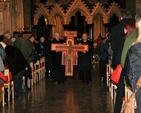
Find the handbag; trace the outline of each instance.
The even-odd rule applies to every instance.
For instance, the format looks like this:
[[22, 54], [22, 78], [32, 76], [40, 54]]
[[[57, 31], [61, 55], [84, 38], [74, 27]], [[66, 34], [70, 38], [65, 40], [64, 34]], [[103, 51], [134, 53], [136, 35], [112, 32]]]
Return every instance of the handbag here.
[[136, 87], [134, 93], [132, 93], [129, 98], [130, 99], [127, 99], [123, 105], [120, 113], [135, 113], [135, 110], [137, 107], [135, 95], [136, 93], [139, 89], [141, 85], [141, 77], [140, 77], [136, 85]]
[[121, 74], [122, 69], [122, 65], [120, 64], [118, 64], [116, 68], [112, 73], [111, 78], [110, 76], [111, 81], [115, 83], [116, 84], [118, 84]]

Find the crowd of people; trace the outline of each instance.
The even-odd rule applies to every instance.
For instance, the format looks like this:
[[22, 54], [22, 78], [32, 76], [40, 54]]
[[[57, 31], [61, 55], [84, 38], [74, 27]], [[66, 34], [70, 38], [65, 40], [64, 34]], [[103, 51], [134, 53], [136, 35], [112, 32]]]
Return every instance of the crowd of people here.
[[[5, 31], [3, 35], [0, 36], [0, 63], [1, 61], [0, 67], [2, 74], [4, 71], [5, 67], [9, 69], [12, 76], [11, 80], [13, 80], [14, 81], [15, 97], [19, 97], [23, 94], [22, 93], [32, 89], [28, 87], [28, 79], [32, 79], [31, 71], [30, 66], [30, 62], [36, 63], [41, 57], [45, 57], [45, 61], [46, 73], [47, 77], [52, 77], [54, 82], [58, 84], [58, 85], [63, 84], [64, 84], [67, 79], [65, 75], [65, 66], [61, 64], [62, 60], [62, 52], [60, 51], [52, 51], [51, 48], [52, 43], [57, 44], [63, 44], [66, 42], [62, 39], [60, 39], [60, 35], [56, 32], [53, 38], [49, 40], [45, 40], [45, 38], [41, 37], [39, 41], [36, 40], [34, 35], [32, 35], [27, 38], [25, 38], [24, 34], [20, 33], [18, 34], [18, 38], [15, 39], [17, 40], [12, 40], [12, 36], [9, 31]], [[89, 48], [90, 49], [86, 52], [79, 52], [78, 61], [79, 80], [81, 80], [83, 84], [88, 84], [92, 81], [91, 72], [91, 65], [92, 67], [91, 60], [92, 56], [94, 55], [93, 46], [92, 42], [88, 40], [88, 36], [85, 32], [82, 36], [82, 40], [78, 43], [81, 44], [88, 44]], [[25, 78], [25, 86], [23, 86], [22, 81], [23, 75]], [[4, 84], [4, 80], [0, 79], [0, 84]]]
[[[100, 34], [97, 42], [92, 43], [92, 42], [88, 40], [88, 36], [86, 32], [82, 34], [82, 40], [79, 41], [78, 44], [87, 44], [89, 49], [85, 52], [78, 52], [78, 63], [77, 68], [79, 72], [79, 80], [81, 80], [83, 84], [89, 84], [92, 80], [91, 72], [92, 68], [92, 59], [98, 59], [100, 66], [100, 77], [103, 84], [106, 84], [106, 66], [111, 60], [111, 67], [115, 70], [118, 64], [122, 64], [122, 70], [119, 82], [117, 85], [116, 96], [116, 100], [114, 109], [114, 113], [120, 113], [123, 101], [122, 99], [125, 95], [125, 84], [129, 86], [134, 91], [138, 80], [141, 74], [141, 64], [140, 66], [141, 58], [141, 52], [140, 48], [141, 44], [141, 14], [137, 14], [134, 20], [129, 10], [123, 10], [121, 13], [121, 18], [118, 24], [112, 28], [111, 33], [106, 33], [105, 38], [102, 38]], [[60, 34], [56, 32], [53, 39], [49, 40], [45, 40], [42, 36], [39, 41], [35, 40], [35, 36], [32, 35], [25, 39], [23, 34], [19, 33], [18, 37], [15, 41], [11, 40], [11, 35], [9, 31], [7, 31], [2, 35], [0, 37], [0, 72], [4, 73], [4, 68], [7, 66], [12, 74], [12, 78], [14, 82], [15, 93], [15, 97], [18, 97], [22, 95], [23, 90], [31, 90], [27, 85], [27, 80], [32, 78], [31, 74], [30, 65], [29, 67], [30, 62], [36, 63], [41, 57], [45, 57], [46, 70], [46, 74], [48, 77], [52, 76], [54, 81], [59, 85], [64, 84], [67, 79], [65, 75], [65, 66], [61, 64], [62, 60], [62, 51], [52, 51], [51, 46], [53, 43], [58, 44], [63, 44], [66, 42], [60, 38]], [[141, 99], [140, 101], [141, 89], [136, 93], [137, 105], [136, 113], [141, 113]], [[25, 75], [25, 85], [23, 89], [22, 78]], [[3, 84], [5, 82], [0, 78], [0, 84]]]
[[[126, 10], [122, 10], [121, 14], [121, 18], [118, 24], [112, 28], [110, 35], [108, 35], [106, 39], [105, 37], [100, 45], [100, 71], [103, 83], [105, 84], [106, 82], [106, 66], [109, 62], [107, 61], [111, 61], [111, 66], [114, 71], [118, 65], [119, 64], [121, 64], [122, 68], [122, 72], [121, 72], [119, 81], [117, 85], [116, 94], [116, 101], [114, 107], [114, 113], [120, 113], [123, 103], [123, 99], [125, 96], [125, 85], [126, 85], [131, 88], [132, 92], [134, 92], [136, 88], [136, 84], [139, 79], [141, 75], [141, 63], [140, 65], [141, 57], [141, 52], [140, 47], [141, 43], [141, 14], [137, 14], [134, 19], [130, 12], [131, 11], [124, 9]], [[135, 98], [136, 96], [137, 104], [136, 113], [140, 113], [141, 111], [141, 102], [140, 97], [141, 93], [141, 89], [140, 88], [137, 92]]]
[[[23, 92], [30, 90], [31, 88], [28, 87], [28, 79], [32, 79], [31, 71], [30, 66], [30, 62], [32, 62], [37, 63], [35, 62], [41, 58], [39, 57], [43, 57], [42, 47], [40, 45], [42, 44], [37, 44], [39, 43], [35, 41], [35, 37], [32, 35], [27, 39], [25, 39], [23, 34], [21, 33], [18, 34], [18, 38], [16, 40], [12, 41], [11, 38], [12, 35], [11, 34], [9, 31], [5, 31], [4, 34], [0, 36], [0, 47], [1, 55], [0, 53], [1, 63], [0, 65], [1, 69], [1, 73], [2, 73], [5, 71], [3, 70], [8, 68], [11, 74], [12, 75], [10, 79], [14, 81], [14, 93], [15, 97], [19, 97], [21, 96]], [[24, 75], [25, 77], [25, 86], [23, 86], [23, 82], [22, 79]], [[0, 84], [2, 84], [5, 82], [7, 82], [1, 79], [0, 80]]]

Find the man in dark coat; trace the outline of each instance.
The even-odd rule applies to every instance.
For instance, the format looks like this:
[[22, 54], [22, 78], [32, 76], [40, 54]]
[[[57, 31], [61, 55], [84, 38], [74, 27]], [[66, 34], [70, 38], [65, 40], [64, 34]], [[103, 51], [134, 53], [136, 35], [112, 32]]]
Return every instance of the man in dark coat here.
[[45, 61], [46, 73], [47, 77], [51, 77], [52, 75], [52, 62], [51, 49], [51, 40], [47, 40], [44, 44], [44, 49]]
[[78, 57], [78, 65], [79, 75], [79, 79], [82, 80], [83, 83], [90, 84], [88, 83], [92, 80], [91, 75], [92, 63], [91, 59], [92, 61], [93, 49], [93, 45], [91, 41], [88, 41], [88, 37], [86, 33], [85, 32], [82, 36], [82, 42], [81, 40], [80, 44], [87, 44], [89, 49], [87, 52], [79, 52]]
[[[124, 44], [124, 27], [125, 23], [129, 21], [132, 17], [131, 13], [130, 12], [130, 11], [124, 9], [123, 11], [122, 9], [121, 16], [121, 20], [116, 26], [112, 28], [110, 40], [112, 51], [113, 49], [112, 64], [112, 68], [115, 69], [118, 64], [120, 64], [121, 59], [121, 55]], [[122, 72], [119, 82], [117, 86], [117, 93], [116, 100], [115, 104], [114, 113], [120, 113], [122, 105], [122, 101], [123, 103], [122, 99], [124, 96], [125, 89], [124, 88], [124, 73]]]
[[121, 20], [117, 25], [112, 28], [111, 33], [110, 41], [112, 50], [113, 50], [113, 54], [112, 65], [113, 69], [115, 69], [118, 63], [119, 65], [120, 61], [120, 58], [117, 58], [117, 56], [120, 57], [117, 53], [119, 53], [117, 52], [121, 50], [117, 49], [121, 47], [119, 47], [123, 41], [124, 33], [124, 26], [127, 21], [132, 18], [132, 16], [130, 12], [131, 11], [125, 10], [124, 9], [121, 13]]
[[[53, 74], [54, 82], [58, 82], [58, 84], [64, 84], [65, 82], [64, 83], [65, 79], [65, 66], [63, 65], [61, 65], [62, 56], [62, 52], [60, 51], [53, 51], [51, 52], [52, 56], [52, 62]], [[65, 42], [63, 40], [59, 39], [59, 33], [55, 33], [55, 37], [54, 38], [51, 42], [51, 44], [54, 43], [58, 44], [62, 44]]]

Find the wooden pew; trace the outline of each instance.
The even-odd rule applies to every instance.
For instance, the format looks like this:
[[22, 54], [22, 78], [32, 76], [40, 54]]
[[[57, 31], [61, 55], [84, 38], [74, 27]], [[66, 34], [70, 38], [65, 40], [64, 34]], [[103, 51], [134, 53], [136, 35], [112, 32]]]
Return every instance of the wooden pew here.
[[41, 78], [42, 80], [45, 76], [45, 57], [43, 57], [40, 59], [41, 71]]
[[31, 70], [32, 79], [30, 79], [30, 86], [33, 86], [34, 82], [34, 76], [35, 70], [34, 69], [33, 62], [30, 62], [30, 66]]
[[5, 69], [4, 72], [4, 77], [5, 75], [8, 79], [8, 82], [4, 83], [4, 88], [6, 88], [8, 93], [8, 101], [10, 101], [10, 96], [12, 92], [12, 99], [14, 99], [14, 82], [10, 80], [10, 74], [9, 69]]
[[111, 97], [112, 98], [114, 103], [115, 103], [116, 97], [116, 91], [117, 87], [110, 79], [111, 73], [112, 75], [113, 70], [111, 66], [111, 61], [109, 61], [107, 65], [107, 67], [106, 71], [107, 69], [106, 74], [107, 84]]
[[4, 85], [0, 86], [0, 103], [1, 101], [3, 108], [5, 105], [5, 96], [4, 98], [5, 94], [4, 86], [2, 86]]
[[34, 65], [34, 82], [36, 85], [37, 81], [38, 83], [41, 77], [41, 73], [40, 60], [38, 60]]

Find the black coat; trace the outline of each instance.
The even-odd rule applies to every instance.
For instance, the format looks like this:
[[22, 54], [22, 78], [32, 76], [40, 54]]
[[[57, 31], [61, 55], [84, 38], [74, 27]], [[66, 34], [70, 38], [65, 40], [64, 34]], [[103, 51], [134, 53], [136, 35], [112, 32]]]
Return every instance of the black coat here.
[[86, 71], [91, 70], [92, 66], [91, 68], [92, 64], [92, 60], [91, 62], [92, 56], [94, 54], [93, 49], [93, 45], [91, 41], [85, 41], [87, 42], [82, 41], [79, 43], [84, 44], [88, 44], [88, 48], [89, 48], [87, 52], [86, 53], [80, 52], [78, 54], [78, 70], [81, 70]]
[[51, 49], [51, 40], [47, 40], [44, 44], [44, 52], [46, 65], [46, 70], [49, 71], [47, 70], [52, 69], [52, 62]]
[[[62, 52], [51, 51], [52, 59], [52, 68], [55, 69], [60, 69], [61, 67], [62, 56]], [[55, 43], [53, 44], [57, 43], [55, 44], [60, 44], [64, 43], [64, 41], [60, 39], [58, 41], [55, 39], [54, 38], [51, 42], [51, 44]]]
[[112, 28], [111, 35], [110, 39], [109, 39], [111, 43], [111, 47], [113, 51], [112, 68], [113, 66], [114, 70], [119, 62], [116, 61], [120, 61], [120, 57], [118, 57], [122, 55], [120, 54], [119, 56], [118, 52], [123, 50], [120, 49], [122, 49], [121, 44], [123, 44], [124, 39], [123, 41], [124, 33], [124, 26], [127, 21], [129, 21], [129, 19], [124, 19], [120, 21], [116, 26]]
[[13, 75], [14, 75], [25, 69], [26, 67], [30, 67], [29, 66], [26, 60], [23, 55], [19, 49], [13, 46], [7, 45], [5, 48], [6, 56], [4, 60], [4, 65], [8, 66], [9, 68], [9, 69]]
[[[125, 72], [125, 76], [127, 84], [128, 85], [132, 88], [133, 92], [135, 89], [135, 87], [138, 80], [141, 75], [141, 42], [132, 46], [131, 47], [128, 51], [126, 59], [124, 68]], [[137, 93], [136, 92], [137, 107], [136, 113], [141, 113], [141, 87]]]

